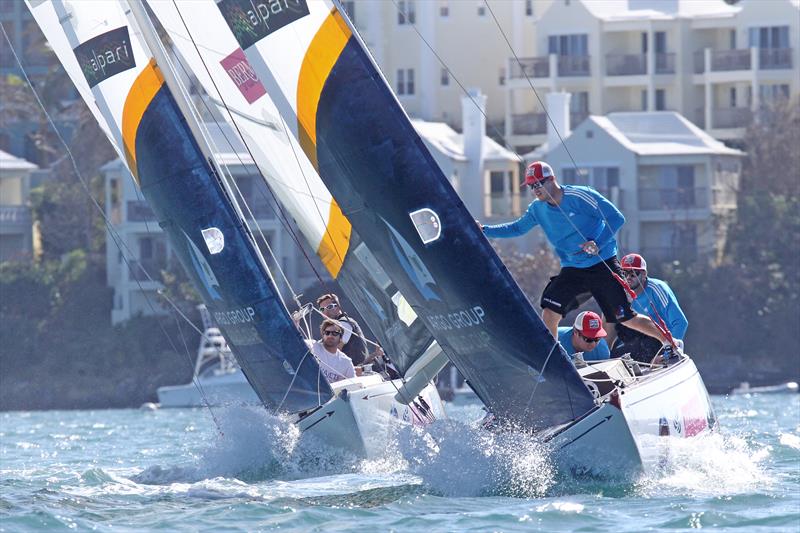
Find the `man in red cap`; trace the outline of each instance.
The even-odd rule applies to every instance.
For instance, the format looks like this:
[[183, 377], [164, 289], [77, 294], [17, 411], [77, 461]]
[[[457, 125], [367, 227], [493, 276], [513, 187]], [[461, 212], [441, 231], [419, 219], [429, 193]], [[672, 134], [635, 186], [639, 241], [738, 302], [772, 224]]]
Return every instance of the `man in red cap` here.
[[593, 361], [606, 359], [610, 358], [610, 351], [605, 338], [608, 334], [602, 326], [602, 321], [599, 315], [591, 311], [584, 311], [576, 317], [573, 327], [558, 327], [558, 338], [568, 355], [573, 358], [576, 353], [583, 352], [583, 361]]
[[555, 339], [559, 321], [569, 312], [578, 307], [586, 293], [590, 293], [601, 307], [606, 323], [621, 322], [632, 329], [666, 343], [665, 338], [648, 316], [635, 314], [620, 281], [622, 273], [617, 256], [616, 234], [625, 222], [624, 216], [612, 203], [590, 186], [559, 185], [552, 168], [546, 162], [538, 161], [527, 166], [525, 181], [536, 197], [521, 217], [514, 221], [504, 224], [481, 226], [486, 236], [492, 238], [509, 238], [525, 234], [537, 225], [541, 227], [560, 259], [561, 269], [544, 290], [540, 303], [543, 310], [542, 319]]

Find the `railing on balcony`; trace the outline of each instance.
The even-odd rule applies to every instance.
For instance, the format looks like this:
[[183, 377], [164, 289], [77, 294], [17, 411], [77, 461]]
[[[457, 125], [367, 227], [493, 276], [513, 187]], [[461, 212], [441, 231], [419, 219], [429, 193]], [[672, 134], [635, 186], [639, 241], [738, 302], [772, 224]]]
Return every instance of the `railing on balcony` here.
[[543, 57], [521, 58], [518, 63], [513, 57], [510, 62], [509, 79], [529, 77], [536, 78], [546, 78], [550, 76], [549, 61], [549, 57]]
[[145, 201], [137, 200], [135, 201], [127, 201], [127, 220], [130, 222], [146, 222], [155, 221], [156, 217], [149, 205]]
[[764, 70], [792, 69], [792, 48], [763, 48], [759, 50], [759, 69]]
[[675, 53], [657, 53], [655, 56], [655, 74], [675, 74]]
[[[751, 54], [750, 49], [739, 49], [735, 50], [710, 50], [711, 71], [717, 72], [726, 71], [749, 70], [751, 67]], [[695, 53], [695, 73], [701, 73], [705, 72], [705, 60], [704, 49]]]
[[545, 113], [528, 113], [526, 114], [516, 114], [511, 116], [512, 126], [512, 134], [517, 135], [526, 135], [541, 134], [546, 132], [547, 117]]
[[575, 77], [590, 76], [590, 56], [568, 56], [558, 56], [558, 76], [563, 77]]
[[0, 206], [0, 225], [7, 227], [14, 227], [19, 228], [26, 227], [30, 227], [32, 223], [32, 217], [30, 208], [26, 206], [6, 206]]
[[743, 107], [739, 108], [730, 107], [728, 108], [718, 108], [713, 110], [712, 117], [712, 128], [736, 128], [747, 127], [752, 121], [752, 111], [748, 108]]
[[644, 54], [606, 54], [606, 72], [608, 76], [642, 75], [647, 73], [647, 56]]
[[511, 216], [513, 207], [512, 204], [512, 198], [510, 194], [502, 193], [492, 193], [488, 195], [490, 202], [490, 216]]
[[700, 252], [697, 246], [689, 244], [678, 244], [671, 246], [654, 246], [645, 244], [641, 246], [641, 252], [648, 261], [654, 260], [662, 262], [667, 261], [693, 262], [697, 260]]
[[162, 259], [138, 260], [133, 260], [129, 262], [129, 280], [134, 281], [143, 282], [152, 280], [157, 282], [161, 282], [161, 271], [167, 269], [167, 263], [166, 258]]
[[638, 193], [639, 210], [668, 210], [677, 209], [700, 208], [708, 206], [707, 192], [707, 188], [639, 188]]

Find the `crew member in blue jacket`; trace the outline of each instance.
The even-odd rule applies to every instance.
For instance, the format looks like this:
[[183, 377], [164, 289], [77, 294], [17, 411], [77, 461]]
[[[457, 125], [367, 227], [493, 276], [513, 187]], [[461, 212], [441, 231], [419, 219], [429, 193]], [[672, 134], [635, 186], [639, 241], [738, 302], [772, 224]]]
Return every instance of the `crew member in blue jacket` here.
[[617, 257], [616, 234], [626, 219], [613, 204], [591, 187], [558, 184], [552, 168], [545, 162], [537, 161], [527, 166], [525, 181], [536, 197], [521, 217], [509, 223], [481, 226], [486, 236], [492, 238], [505, 238], [523, 235], [539, 224], [561, 260], [560, 273], [552, 278], [543, 292], [540, 304], [543, 309], [543, 320], [555, 339], [559, 321], [570, 311], [578, 306], [582, 295], [590, 292], [601, 308], [607, 323], [622, 322], [628, 327], [663, 342], [667, 341], [647, 315], [639, 315], [633, 310], [621, 283], [614, 277], [614, 273], [621, 277], [622, 273]]
[[610, 355], [609, 347], [605, 339], [607, 333], [603, 328], [600, 316], [591, 311], [584, 311], [576, 317], [573, 327], [558, 327], [558, 337], [559, 341], [567, 353], [573, 360], [576, 353], [583, 352], [583, 361], [594, 361], [608, 359]]
[[[688, 321], [676, 298], [675, 294], [666, 282], [655, 278], [648, 278], [646, 260], [639, 254], [632, 253], [622, 257], [621, 266], [627, 282], [636, 295], [632, 303], [633, 309], [638, 313], [648, 316], [654, 320], [662, 320], [679, 346], [683, 344], [682, 340], [685, 336], [688, 326]], [[652, 339], [621, 325], [616, 325], [616, 341], [613, 332], [608, 336], [613, 346], [612, 352], [616, 357], [629, 352], [635, 360], [649, 363], [662, 346]]]

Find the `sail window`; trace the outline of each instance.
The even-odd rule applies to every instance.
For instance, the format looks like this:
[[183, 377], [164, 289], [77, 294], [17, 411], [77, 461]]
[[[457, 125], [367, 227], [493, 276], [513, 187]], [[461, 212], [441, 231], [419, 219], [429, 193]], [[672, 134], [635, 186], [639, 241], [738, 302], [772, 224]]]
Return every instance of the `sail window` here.
[[224, 235], [217, 227], [210, 227], [212, 228], [203, 229], [202, 234], [210, 254], [214, 255], [221, 252], [224, 247]]
[[409, 215], [423, 243], [426, 244], [437, 240], [441, 235], [441, 225], [439, 217], [435, 212], [428, 208], [424, 208], [413, 212]]

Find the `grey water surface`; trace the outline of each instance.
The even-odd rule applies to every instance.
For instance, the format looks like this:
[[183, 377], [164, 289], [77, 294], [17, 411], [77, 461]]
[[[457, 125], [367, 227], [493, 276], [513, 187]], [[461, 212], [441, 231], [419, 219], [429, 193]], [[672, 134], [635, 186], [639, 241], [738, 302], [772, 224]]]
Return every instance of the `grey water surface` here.
[[424, 429], [400, 429], [387, 443], [384, 457], [367, 461], [331, 452], [323, 443], [300, 441], [296, 428], [258, 409], [237, 408], [213, 409], [220, 426], [218, 430], [208, 410], [139, 410], [12, 412], [0, 414], [0, 531], [64, 530], [135, 531], [151, 530], [230, 531], [294, 530], [301, 531], [671, 531], [695, 528], [744, 531], [800, 531], [800, 394], [775, 394], [712, 397], [722, 429], [718, 434], [683, 441], [670, 439], [669, 465], [630, 484], [564, 479], [552, 472], [546, 449], [525, 436], [488, 434], [473, 427], [481, 412], [479, 405], [465, 400], [447, 406], [451, 420], [437, 422]]

